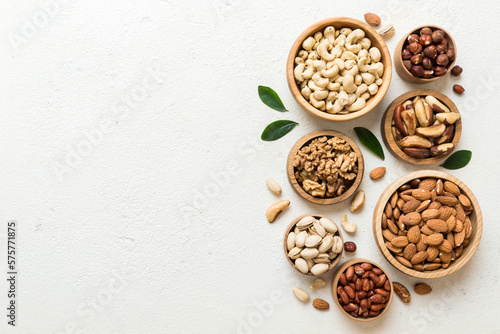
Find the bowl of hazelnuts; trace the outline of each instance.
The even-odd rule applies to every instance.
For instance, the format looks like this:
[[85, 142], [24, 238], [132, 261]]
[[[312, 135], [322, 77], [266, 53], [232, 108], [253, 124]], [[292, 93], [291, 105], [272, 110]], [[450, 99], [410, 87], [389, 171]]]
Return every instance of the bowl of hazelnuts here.
[[445, 30], [437, 26], [427, 25], [414, 29], [401, 40], [396, 47], [394, 55], [394, 65], [399, 76], [406, 81], [414, 83], [427, 83], [438, 79], [446, 74], [454, 65], [457, 53], [456, 45], [450, 34]]

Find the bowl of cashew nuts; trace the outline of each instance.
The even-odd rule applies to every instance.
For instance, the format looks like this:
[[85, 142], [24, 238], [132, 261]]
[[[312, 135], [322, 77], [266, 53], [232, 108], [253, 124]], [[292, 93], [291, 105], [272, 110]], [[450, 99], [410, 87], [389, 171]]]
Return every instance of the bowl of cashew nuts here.
[[392, 68], [390, 53], [382, 37], [372, 28], [367, 24], [351, 18], [341, 17], [336, 17], [320, 21], [307, 28], [297, 39], [292, 46], [288, 57], [286, 70], [288, 86], [294, 98], [306, 111], [323, 120], [338, 122], [351, 120], [363, 116], [375, 108], [385, 96], [391, 80]]

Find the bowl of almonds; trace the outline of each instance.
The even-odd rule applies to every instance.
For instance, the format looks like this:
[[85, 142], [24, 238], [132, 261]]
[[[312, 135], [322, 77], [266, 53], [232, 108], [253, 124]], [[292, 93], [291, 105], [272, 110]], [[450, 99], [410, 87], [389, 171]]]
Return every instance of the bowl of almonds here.
[[347, 261], [338, 268], [332, 280], [332, 292], [333, 298], [338, 306], [346, 316], [354, 320], [365, 322], [374, 320], [379, 318], [385, 314], [391, 305], [393, 297], [393, 284], [388, 274], [380, 266], [373, 262], [365, 259], [356, 258]]
[[461, 115], [456, 106], [448, 97], [441, 93], [433, 90], [418, 89], [406, 93], [395, 99], [386, 110], [381, 123], [383, 140], [393, 155], [413, 164], [421, 165], [432, 164], [440, 161], [447, 157], [457, 146], [461, 136], [462, 128]]
[[298, 217], [289, 224], [284, 236], [284, 250], [286, 258], [291, 265], [302, 274], [313, 276], [321, 275], [332, 269], [338, 264], [343, 252], [343, 239], [341, 231], [335, 223], [327, 217], [319, 214], [307, 214]]
[[373, 228], [376, 241], [381, 251], [390, 263], [405, 274], [420, 278], [437, 278], [446, 276], [457, 271], [467, 263], [476, 251], [482, 235], [483, 223], [481, 210], [478, 202], [471, 190], [461, 181], [455, 177], [444, 172], [429, 170], [422, 170], [410, 173], [396, 180], [384, 191], [375, 208], [373, 219]]

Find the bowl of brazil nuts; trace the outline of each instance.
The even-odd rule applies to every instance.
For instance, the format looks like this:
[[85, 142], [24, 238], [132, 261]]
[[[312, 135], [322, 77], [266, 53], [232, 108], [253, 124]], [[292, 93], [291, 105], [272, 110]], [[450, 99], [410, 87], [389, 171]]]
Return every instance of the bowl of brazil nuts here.
[[384, 142], [392, 153], [403, 160], [413, 164], [422, 165], [432, 164], [440, 161], [447, 157], [457, 146], [461, 136], [462, 128], [461, 114], [455, 104], [445, 95], [437, 91], [424, 89], [417, 89], [406, 93], [395, 99], [386, 110], [381, 123], [381, 131]]
[[431, 25], [427, 25], [418, 27], [402, 38], [396, 47], [394, 54], [394, 64], [396, 71], [401, 78], [406, 81], [419, 84], [428, 83], [437, 80], [445, 75], [454, 65], [457, 51], [455, 42], [449, 33], [445, 30], [437, 26]]
[[327, 217], [319, 214], [307, 214], [298, 217], [291, 222], [287, 228], [284, 237], [284, 249], [285, 255], [289, 263], [297, 270], [303, 274], [311, 276], [316, 276], [321, 275], [332, 269], [338, 264], [343, 252], [343, 237], [341, 232], [337, 225]]
[[381, 36], [371, 27], [365, 23], [351, 18], [341, 17], [334, 17], [317, 22], [302, 32], [292, 46], [287, 60], [286, 71], [288, 85], [293, 96], [299, 105], [311, 114], [321, 119], [329, 121], [348, 121], [364, 115], [374, 109], [386, 94], [391, 80], [392, 66], [389, 50]]
[[385, 314], [391, 305], [393, 298], [393, 286], [390, 278], [386, 271], [377, 264], [369, 260], [358, 258], [345, 261], [336, 271], [332, 280], [332, 292], [333, 298], [338, 306], [346, 316], [354, 320], [365, 322], [371, 321], [379, 318]]
[[296, 142], [290, 151], [287, 161], [287, 173], [289, 181], [296, 192], [305, 199], [316, 204], [333, 204], [341, 202], [352, 196], [362, 181], [364, 168], [363, 156], [359, 148], [353, 140], [344, 134], [333, 130], [317, 130], [304, 136]]
[[380, 249], [389, 262], [399, 270], [408, 275], [419, 278], [437, 278], [449, 275], [457, 271], [467, 263], [476, 251], [482, 235], [483, 225], [482, 213], [478, 202], [471, 190], [461, 181], [455, 177], [444, 172], [431, 170], [423, 170], [410, 173], [396, 180], [383, 192], [374, 210], [373, 223], [373, 228], [376, 241]]

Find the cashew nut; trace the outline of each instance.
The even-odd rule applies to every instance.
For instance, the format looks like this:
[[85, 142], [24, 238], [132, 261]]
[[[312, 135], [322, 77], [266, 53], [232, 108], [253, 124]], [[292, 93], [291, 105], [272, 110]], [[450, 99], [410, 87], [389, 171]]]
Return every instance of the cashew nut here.
[[335, 40], [333, 44], [335, 45], [333, 46], [343, 47], [345, 46], [346, 36], [344, 35], [339, 35]]
[[361, 45], [353, 44], [355, 43], [360, 39], [361, 39], [365, 36], [365, 32], [360, 29], [356, 29], [353, 31], [347, 36], [346, 41], [345, 48], [349, 51], [354, 53], [358, 53], [361, 49]]
[[354, 78], [352, 74], [348, 73], [344, 76], [343, 80], [342, 85], [347, 93], [351, 93], [355, 92], [357, 87], [356, 86], [354, 83]]
[[326, 88], [326, 87], [330, 82], [328, 78], [323, 78], [320, 73], [316, 72], [313, 76], [312, 79], [315, 84], [322, 89]]
[[359, 59], [357, 65], [360, 71], [363, 72], [368, 72], [370, 69], [371, 68], [369, 64], [366, 64], [370, 61], [369, 60], [367, 57], [363, 57]]
[[357, 61], [357, 57], [358, 58], [353, 52], [349, 51], [345, 51], [341, 54], [340, 58], [343, 60], [352, 59]]
[[290, 202], [289, 200], [281, 200], [269, 206], [266, 212], [266, 216], [267, 220], [271, 223], [274, 222], [277, 217], [289, 206]]
[[315, 94], [311, 94], [310, 97], [310, 101], [313, 106], [318, 109], [324, 108], [325, 106], [325, 101], [321, 100], [317, 100], [314, 95]]
[[[321, 71], [321, 75], [326, 78], [330, 78], [333, 77], [339, 73], [339, 68], [336, 64], [332, 64], [334, 65], [329, 69], [324, 69]], [[329, 64], [331, 64], [330, 62]]]
[[329, 53], [328, 52], [327, 48], [328, 48], [329, 43], [328, 39], [323, 39], [318, 46], [317, 51], [319, 55], [321, 58], [322, 59], [326, 61], [331, 61], [335, 59], [335, 56]]
[[307, 86], [302, 88], [301, 93], [304, 98], [308, 100], [310, 99], [311, 92], [312, 92], [310, 88]]
[[329, 26], [325, 28], [324, 33], [325, 38], [327, 38], [330, 44], [333, 44], [335, 40], [335, 29], [333, 26]]
[[319, 91], [315, 91], [312, 95], [313, 95], [315, 99], [320, 100], [322, 100], [328, 97], [329, 91], [327, 90], [317, 90]]
[[328, 94], [327, 98], [326, 99], [327, 103], [333, 101], [337, 99], [339, 94], [337, 91], [330, 91]]
[[380, 62], [370, 65], [370, 69], [369, 72], [376, 76], [378, 78], [382, 76], [384, 71], [384, 67], [382, 62]]
[[323, 60], [314, 60], [313, 63], [313, 67], [319, 72], [320, 72], [324, 69], [325, 69], [327, 65], [325, 61]]
[[325, 88], [322, 88], [316, 85], [313, 80], [309, 80], [307, 84], [308, 86], [312, 91], [322, 90]]
[[356, 86], [358, 86], [362, 84], [362, 78], [360, 74], [356, 74], [354, 77], [354, 82]]
[[373, 83], [368, 86], [368, 91], [370, 94], [371, 95], [375, 95], [378, 91], [378, 85], [374, 83]]
[[357, 224], [353, 222], [349, 222], [347, 221], [347, 217], [345, 214], [341, 219], [341, 224], [344, 230], [348, 233], [352, 233], [356, 232], [357, 228]]
[[340, 34], [347, 36], [351, 33], [352, 33], [352, 29], [348, 28], [344, 28], [340, 29]]
[[333, 94], [333, 91], [337, 91], [339, 90], [341, 86], [340, 87], [340, 83], [334, 82], [330, 82], [326, 88], [331, 91], [332, 91]]
[[294, 69], [294, 76], [297, 81], [302, 82], [304, 81], [303, 74], [305, 68], [305, 64], [301, 58], [297, 58], [302, 61], [302, 63], [298, 63], [296, 67]]
[[366, 57], [368, 58], [368, 62], [370, 62], [369, 54], [368, 50], [364, 49], [360, 50], [362, 51], [359, 51], [357, 55], [359, 59], [360, 58]]
[[356, 90], [355, 95], [359, 98], [361, 95], [362, 94], [368, 90], [368, 86], [367, 85], [363, 83], [358, 86]]
[[366, 105], [366, 101], [362, 98], [360, 97], [356, 99], [356, 100], [353, 104], [344, 106], [346, 107], [344, 108], [349, 111], [357, 111], [365, 107]]
[[305, 50], [301, 50], [300, 52], [299, 50], [298, 57], [299, 57], [303, 59], [305, 61], [307, 58], [309, 53]]
[[340, 70], [344, 70], [345, 68], [345, 62], [341, 59], [337, 58], [333, 60], [332, 63], [338, 66]]
[[365, 37], [363, 38], [359, 41], [358, 42], [359, 45], [364, 49], [369, 49], [371, 45], [371, 40]]
[[311, 51], [316, 41], [313, 37], [309, 36], [310, 37], [306, 38], [302, 44], [303, 49], [307, 51]]
[[381, 59], [381, 54], [380, 50], [376, 47], [373, 47], [369, 49], [369, 54], [371, 58], [372, 62], [376, 63], [380, 61]]
[[382, 85], [383, 81], [381, 78], [377, 78], [375, 81], [375, 82], [378, 86]]
[[344, 61], [344, 65], [345, 69], [349, 70], [352, 69], [353, 66], [356, 65], [356, 61], [352, 59], [351, 59]]
[[354, 76], [359, 73], [358, 67], [357, 65], [353, 65], [351, 69], [347, 69], [347, 68], [341, 72], [343, 76], [350, 75]]
[[320, 42], [323, 36], [322, 32], [319, 31], [314, 34], [314, 39], [317, 41], [315, 42]]
[[341, 91], [338, 95], [338, 100], [341, 106], [344, 106], [348, 104], [349, 100], [349, 98], [347, 92], [343, 91]]
[[[309, 60], [305, 62], [307, 66], [304, 71], [303, 69], [302, 76], [302, 78], [306, 80], [311, 78], [314, 73], [314, 68], [312, 65], [312, 60], [310, 63]], [[309, 61], [309, 65], [308, 63]]]
[[369, 99], [371, 96], [369, 92], [364, 92], [364, 93], [360, 95], [360, 98], [364, 99], [365, 101]]
[[375, 76], [369, 73], [362, 73], [360, 74], [363, 80], [363, 82], [367, 84], [368, 85], [373, 84], [375, 80]]
[[348, 93], [348, 100], [349, 100], [347, 104], [347, 105], [351, 105], [356, 101], [357, 97], [354, 93], [350, 93], [349, 95]]

